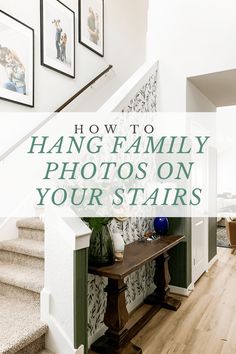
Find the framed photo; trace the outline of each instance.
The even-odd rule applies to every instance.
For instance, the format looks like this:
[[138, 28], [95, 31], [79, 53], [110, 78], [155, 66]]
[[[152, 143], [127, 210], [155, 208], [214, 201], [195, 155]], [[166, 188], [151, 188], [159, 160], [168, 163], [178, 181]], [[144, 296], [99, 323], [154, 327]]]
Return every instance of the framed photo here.
[[72, 78], [75, 78], [75, 13], [69, 8], [58, 0], [40, 0], [41, 32], [41, 64], [49, 68]]
[[9, 101], [32, 107], [34, 106], [34, 30], [18, 20], [0, 10], [0, 98]]
[[79, 26], [79, 42], [94, 52], [103, 57], [104, 55], [104, 0], [79, 0], [80, 23]]

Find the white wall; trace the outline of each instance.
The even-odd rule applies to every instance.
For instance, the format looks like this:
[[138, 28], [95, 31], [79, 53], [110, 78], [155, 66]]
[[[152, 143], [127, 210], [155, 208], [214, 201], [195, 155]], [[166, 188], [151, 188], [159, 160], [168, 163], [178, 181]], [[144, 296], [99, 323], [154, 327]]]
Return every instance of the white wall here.
[[18, 230], [16, 226], [16, 223], [18, 219], [18, 218], [13, 217], [15, 218], [0, 218], [0, 241], [6, 240], [15, 239], [18, 237]]
[[[236, 187], [235, 180], [232, 176], [232, 173], [235, 173], [235, 169], [234, 165], [235, 161], [235, 152], [230, 149], [226, 149], [225, 151], [220, 151], [218, 154], [218, 166], [217, 164], [218, 172], [218, 183], [217, 190], [218, 194], [229, 193], [235, 195], [236, 195]], [[224, 173], [221, 172], [224, 171]]]
[[186, 107], [186, 77], [235, 68], [236, 66], [236, 51], [235, 47], [236, 27], [236, 8], [234, 0], [223, 1], [203, 0], [194, 1], [184, 0], [175, 1], [167, 0], [150, 0], [149, 17], [148, 56], [158, 58], [160, 61], [159, 69], [160, 81], [160, 110], [165, 111], [185, 111]]
[[236, 190], [235, 175], [236, 171], [235, 162], [235, 146], [236, 148], [235, 131], [236, 125], [235, 120], [236, 110], [236, 106], [229, 106], [227, 107], [219, 107], [217, 110], [217, 130], [218, 152], [218, 167], [218, 194], [226, 193], [230, 193], [236, 196]]
[[[40, 29], [39, 0], [23, 0], [19, 1], [13, 0], [0, 0], [0, 9], [15, 17], [35, 29], [35, 107], [34, 109], [7, 102], [0, 100], [0, 112], [7, 111], [53, 111], [61, 105], [85, 84], [106, 68], [109, 63], [114, 65], [115, 78], [112, 85], [109, 86], [109, 90], [105, 88], [106, 94], [97, 96], [90, 95], [85, 104], [83, 100], [83, 110], [91, 110], [91, 108], [96, 107], [96, 100], [101, 100], [100, 105], [145, 61], [147, 17], [148, 0], [119, 0], [105, 1], [105, 58], [100, 57], [78, 43], [78, 0], [62, 0], [65, 4], [75, 11], [76, 15], [76, 79], [72, 79], [41, 66], [40, 63]], [[77, 110], [81, 110], [78, 104]], [[98, 90], [102, 90], [101, 86]]]
[[188, 80], [187, 82], [186, 91], [186, 111], [189, 112], [215, 112], [216, 110], [216, 106], [198, 89], [193, 83]]

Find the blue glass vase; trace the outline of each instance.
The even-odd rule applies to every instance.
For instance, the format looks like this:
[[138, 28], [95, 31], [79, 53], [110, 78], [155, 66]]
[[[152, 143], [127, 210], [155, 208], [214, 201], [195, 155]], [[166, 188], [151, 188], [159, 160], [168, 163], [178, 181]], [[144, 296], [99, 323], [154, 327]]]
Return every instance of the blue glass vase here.
[[157, 235], [161, 235], [162, 236], [167, 234], [169, 229], [169, 223], [168, 218], [164, 217], [156, 217], [154, 220], [154, 228]]

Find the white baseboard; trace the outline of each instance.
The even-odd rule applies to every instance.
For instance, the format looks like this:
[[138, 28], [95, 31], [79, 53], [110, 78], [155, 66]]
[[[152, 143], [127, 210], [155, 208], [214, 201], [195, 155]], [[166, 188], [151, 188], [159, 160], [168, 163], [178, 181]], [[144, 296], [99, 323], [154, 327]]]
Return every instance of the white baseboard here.
[[207, 273], [209, 270], [212, 266], [218, 259], [218, 255], [215, 255], [213, 258], [208, 264]]
[[189, 297], [191, 293], [194, 289], [194, 285], [192, 284], [190, 284], [188, 288], [183, 288], [170, 285], [169, 287], [170, 291], [170, 293], [171, 293], [187, 297]]
[[188, 289], [190, 292], [194, 291], [195, 286], [193, 282], [189, 285]]
[[49, 332], [46, 336], [46, 345], [47, 349], [58, 354], [84, 354], [84, 347], [82, 344], [78, 349], [74, 349], [74, 347], [67, 335], [58, 322], [50, 313], [50, 302], [51, 294], [47, 290], [43, 289], [41, 293], [41, 320], [47, 324], [49, 328]]
[[76, 354], [84, 354], [85, 353], [84, 350], [84, 346], [82, 345], [73, 353]]

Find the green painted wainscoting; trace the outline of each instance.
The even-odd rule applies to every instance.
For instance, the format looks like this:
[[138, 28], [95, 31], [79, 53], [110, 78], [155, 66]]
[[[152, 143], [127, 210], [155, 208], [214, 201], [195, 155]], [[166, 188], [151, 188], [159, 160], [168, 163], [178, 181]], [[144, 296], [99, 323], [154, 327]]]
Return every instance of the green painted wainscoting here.
[[88, 248], [76, 251], [74, 251], [74, 267], [75, 271], [74, 276], [74, 348], [76, 349], [83, 345], [84, 345], [84, 352], [87, 353], [88, 349], [88, 334], [87, 330], [88, 318], [87, 309], [88, 287]]
[[178, 287], [186, 288], [190, 285], [192, 280], [191, 259], [191, 218], [169, 218], [170, 228], [170, 233], [175, 234], [181, 234], [186, 236], [186, 240], [175, 247], [168, 252], [171, 258], [170, 259], [169, 265], [171, 277], [171, 285]]
[[[191, 218], [169, 218], [170, 226], [170, 233], [179, 234], [184, 234], [186, 237], [186, 241], [178, 245], [169, 252], [171, 258], [169, 263], [171, 278], [171, 285], [179, 287], [187, 288], [191, 284], [192, 280], [191, 257]], [[208, 218], [208, 258], [209, 262], [216, 256], [217, 252], [217, 222], [216, 218]]]
[[208, 257], [209, 263], [217, 254], [217, 218], [209, 218], [208, 227], [208, 237], [209, 247], [208, 252], [209, 250]]

